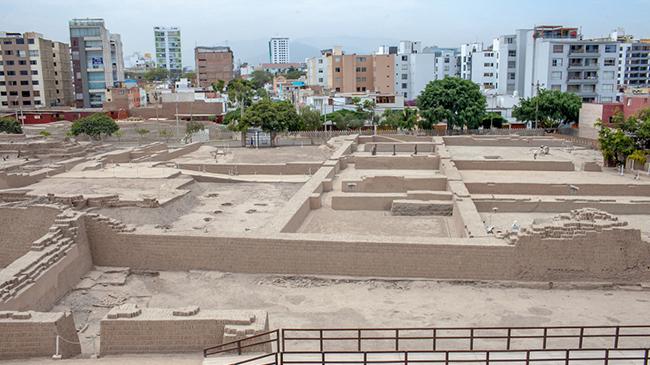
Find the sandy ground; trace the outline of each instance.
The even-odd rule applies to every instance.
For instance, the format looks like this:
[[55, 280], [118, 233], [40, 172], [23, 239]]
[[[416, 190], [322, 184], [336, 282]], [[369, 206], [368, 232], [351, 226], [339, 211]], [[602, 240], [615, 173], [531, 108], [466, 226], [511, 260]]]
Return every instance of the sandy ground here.
[[130, 275], [123, 286], [110, 286], [96, 285], [90, 289], [72, 291], [55, 307], [53, 311], [72, 310], [78, 328], [89, 326], [81, 335], [84, 354], [93, 353], [92, 340], [99, 331], [98, 321], [107, 313], [110, 305], [124, 302], [137, 304], [144, 307], [179, 307], [194, 304], [206, 309], [260, 309], [268, 311], [272, 328], [366, 327], [499, 326], [586, 325], [642, 324], [650, 322], [650, 291], [611, 289], [539, 289], [509, 286], [505, 284], [477, 283], [458, 284], [428, 280], [378, 280], [374, 279], [240, 274], [197, 271], [185, 272], [166, 272]]
[[[225, 155], [219, 155], [216, 160], [216, 163], [258, 163], [263, 164], [276, 163], [318, 161], [323, 161], [327, 159], [333, 151], [325, 145], [321, 146], [289, 146], [270, 149], [237, 148], [219, 149]], [[196, 151], [185, 155], [171, 161], [180, 163], [215, 162], [214, 152], [218, 149], [210, 146], [202, 146]]]
[[334, 234], [343, 233], [361, 235], [365, 235], [371, 232], [375, 235], [386, 236], [396, 236], [443, 237], [450, 237], [450, 223], [451, 217], [433, 216], [394, 216], [388, 211], [346, 210], [334, 210], [328, 207], [323, 207], [316, 210], [312, 210], [306, 218], [298, 231], [300, 233], [317, 233]]
[[183, 188], [189, 189], [190, 193], [162, 207], [145, 209], [133, 207], [113, 208], [102, 208], [97, 212], [136, 226], [139, 232], [165, 232], [176, 233], [211, 234], [227, 232], [236, 232], [240, 233], [257, 230], [265, 225], [286, 203], [301, 186], [301, 184], [285, 183], [193, 183]]
[[[485, 156], [498, 156], [502, 159], [507, 160], [511, 160], [530, 161], [534, 160], [534, 152], [539, 150], [539, 148], [531, 147], [509, 147], [487, 146], [446, 146], [453, 160], [458, 159], [485, 160]], [[589, 149], [578, 147], [571, 150], [566, 148], [555, 147], [551, 147], [548, 155], [538, 155], [537, 159], [542, 161], [547, 160], [556, 160], [571, 161], [579, 167], [584, 162], [593, 161], [602, 162], [602, 155], [597, 151]]]

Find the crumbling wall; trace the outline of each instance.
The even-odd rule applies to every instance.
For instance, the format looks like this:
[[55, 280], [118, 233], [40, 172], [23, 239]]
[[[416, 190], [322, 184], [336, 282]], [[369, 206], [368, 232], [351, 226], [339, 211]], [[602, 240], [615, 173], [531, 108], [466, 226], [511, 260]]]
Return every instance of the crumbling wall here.
[[[473, 194], [514, 194], [537, 195], [570, 195], [572, 194], [580, 196], [586, 195], [605, 196], [650, 196], [650, 185], [636, 184], [605, 184], [591, 183], [569, 184], [562, 183], [554, 184], [523, 182], [502, 182], [498, 183], [490, 182], [465, 182], [467, 189]], [[579, 190], [573, 192], [569, 185], [577, 186]]]
[[25, 208], [0, 208], [0, 224], [2, 227], [2, 232], [0, 235], [0, 269], [4, 268], [26, 253], [31, 250], [32, 242], [45, 234], [53, 223], [59, 210], [52, 207], [27, 207]]
[[[87, 225], [95, 265], [104, 266], [126, 266], [137, 269], [178, 271], [193, 270], [213, 270], [226, 272], [331, 275], [394, 277], [416, 277], [479, 280], [529, 280], [534, 281], [555, 280], [578, 281], [631, 279], [641, 281], [650, 279], [650, 244], [641, 240], [638, 232], [619, 237], [614, 234], [589, 236], [581, 240], [552, 239], [527, 241], [523, 238], [514, 244], [492, 237], [468, 238], [406, 238], [369, 241], [365, 239], [334, 240], [312, 235], [276, 233], [272, 236], [247, 235], [223, 237], [185, 236], [160, 234], [156, 235], [118, 232], [102, 222], [88, 220]], [[574, 263], [586, 263], [590, 264], [578, 272], [574, 271]], [[565, 273], [562, 277], [555, 274], [559, 270]], [[590, 254], [597, 247], [598, 255]], [[553, 268], [557, 271], [548, 271], [543, 268]]]
[[521, 136], [511, 135], [509, 136], [449, 136], [443, 137], [445, 145], [452, 146], [485, 146], [508, 147], [539, 147], [543, 146], [556, 147], [562, 147], [567, 145], [563, 140], [549, 137], [525, 137]]
[[[264, 311], [226, 311], [202, 310], [196, 306], [174, 309], [152, 308], [140, 308], [133, 304], [127, 304], [114, 308], [100, 321], [100, 334], [101, 340], [100, 355], [132, 353], [164, 353], [197, 352], [209, 347], [245, 338], [268, 331], [269, 327], [267, 315]], [[245, 352], [271, 352], [271, 343], [251, 347], [241, 350]], [[254, 340], [259, 341], [266, 339], [262, 337]]]
[[411, 190], [419, 190], [442, 191], [446, 190], [447, 186], [447, 179], [445, 176], [433, 177], [415, 177], [393, 176], [369, 176], [364, 177], [359, 180], [344, 180], [341, 187], [343, 192], [387, 193], [404, 192]]
[[45, 311], [50, 310], [55, 303], [77, 284], [82, 276], [91, 269], [92, 263], [83, 213], [70, 210], [66, 210], [57, 215], [53, 225], [49, 229], [48, 233], [33, 242], [30, 251], [14, 261], [0, 272], [0, 310], [36, 310]]
[[0, 312], [0, 360], [36, 357], [50, 357], [56, 353], [56, 339], [57, 335], [62, 338], [59, 342], [59, 353], [64, 358], [68, 358], [81, 354], [81, 349], [72, 314], [56, 312], [46, 313], [29, 311], [31, 312]]
[[243, 163], [233, 164], [201, 163], [181, 163], [177, 164], [178, 168], [183, 169], [212, 173], [234, 175], [254, 175], [258, 174], [265, 175], [313, 175], [321, 166], [322, 162], [290, 162], [288, 163], [266, 164]]

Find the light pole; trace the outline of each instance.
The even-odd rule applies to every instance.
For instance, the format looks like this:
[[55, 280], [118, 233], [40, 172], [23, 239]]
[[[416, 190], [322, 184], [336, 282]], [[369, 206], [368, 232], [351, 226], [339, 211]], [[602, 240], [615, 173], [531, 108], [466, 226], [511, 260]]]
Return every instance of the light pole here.
[[176, 93], [175, 111], [176, 119], [176, 138], [178, 141], [179, 137], [179, 122], [178, 105], [179, 97], [177, 91]]

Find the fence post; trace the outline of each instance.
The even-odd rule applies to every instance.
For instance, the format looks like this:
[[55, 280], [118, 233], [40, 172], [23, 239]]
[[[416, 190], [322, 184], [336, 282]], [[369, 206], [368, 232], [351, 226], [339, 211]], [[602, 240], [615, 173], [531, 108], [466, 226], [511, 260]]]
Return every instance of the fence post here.
[[280, 352], [284, 352], [285, 350], [285, 330], [284, 327], [281, 331], [281, 348]]
[[580, 328], [579, 343], [579, 349], [582, 349], [583, 347], [583, 341], [584, 331], [584, 327], [582, 327]]
[[366, 365], [367, 363], [367, 354], [365, 351], [363, 354], [363, 364]]
[[274, 360], [276, 365], [278, 365], [278, 353], [277, 351], [274, 355]]
[[649, 355], [650, 350], [648, 349], [646, 349], [644, 355], [644, 363], [642, 364], [647, 365], [648, 365], [649, 356], [650, 354]]
[[357, 333], [358, 339], [358, 351], [361, 352], [361, 329], [358, 329]]
[[615, 339], [614, 348], [617, 349], [618, 347], [619, 342], [620, 326], [616, 326]]
[[528, 365], [529, 365], [530, 359], [530, 350], [527, 350], [526, 353], [526, 360], [525, 364]]
[[605, 352], [605, 356], [604, 365], [607, 365], [609, 361], [609, 349], [606, 349]]
[[399, 329], [396, 329], [395, 332], [395, 351], [399, 351]]
[[507, 350], [510, 350], [511, 344], [511, 328], [508, 328], [507, 333]]
[[242, 353], [241, 342], [241, 340], [238, 340], [237, 343], [238, 356], [239, 355], [243, 354]]
[[433, 332], [433, 351], [436, 351], [436, 346], [437, 348], [436, 343], [437, 341], [436, 340], [437, 331], [434, 327]]
[[470, 329], [470, 350], [474, 350], [474, 328]]
[[543, 333], [543, 349], [546, 349], [547, 345], [547, 329], [545, 326]]
[[404, 365], [408, 365], [408, 352], [405, 351], [404, 354]]
[[321, 364], [324, 365], [325, 365], [325, 353], [323, 352], [321, 352]]
[[486, 365], [489, 365], [490, 361], [490, 352], [488, 351], [486, 351]]
[[568, 365], [569, 363], [569, 358], [570, 350], [567, 349], [565, 352], [565, 365]]
[[449, 351], [446, 351], [445, 354], [445, 364], [448, 365], [449, 363]]
[[324, 348], [323, 341], [323, 330], [321, 330], [323, 329], [319, 330], [320, 340], [320, 352], [323, 352]]

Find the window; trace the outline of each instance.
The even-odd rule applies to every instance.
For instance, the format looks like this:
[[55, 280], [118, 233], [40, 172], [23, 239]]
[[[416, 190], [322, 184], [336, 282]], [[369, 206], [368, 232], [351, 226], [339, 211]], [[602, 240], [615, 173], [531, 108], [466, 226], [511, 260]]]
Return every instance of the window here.
[[616, 64], [616, 59], [614, 58], [607, 58], [605, 59], [604, 60], [604, 66], [615, 66]]
[[602, 91], [605, 92], [613, 92], [614, 90], [614, 85], [612, 84], [606, 84], [602, 85]]
[[19, 60], [19, 65], [25, 65], [28, 63], [24, 60]]
[[492, 67], [495, 65], [492, 63], [484, 63], [484, 67]]
[[7, 50], [3, 53], [6, 55], [11, 55], [14, 53], [10, 50]]
[[562, 72], [560, 71], [553, 71], [551, 74], [551, 79], [556, 80], [561, 80], [562, 78]]
[[23, 105], [31, 105], [31, 101], [29, 100], [24, 100], [23, 103]]
[[553, 84], [552, 86], [551, 84], [551, 90], [556, 90], [561, 91], [561, 85], [557, 84]]
[[12, 60], [7, 60], [6, 63], [6, 65], [13, 65], [16, 63]]
[[30, 97], [30, 91], [21, 91], [21, 96], [24, 97]]
[[22, 38], [17, 38], [16, 40], [16, 44], [24, 44], [24, 39]]
[[610, 80], [614, 79], [615, 75], [615, 72], [613, 71], [604, 71], [603, 74], [603, 79]]
[[[32, 83], [32, 85], [39, 85], [39, 81], [37, 80], [33, 80]], [[58, 81], [57, 82], [58, 84]]]
[[408, 87], [407, 83], [403, 83], [401, 84], [402, 88], [403, 89], [407, 89]]
[[402, 62], [403, 61], [408, 61], [408, 56], [404, 55], [401, 57]]
[[[36, 41], [32, 38], [31, 38], [29, 39], [28, 40], [28, 44], [34, 44], [35, 42]], [[54, 44], [53, 45], [54, 47]]]
[[508, 68], [516, 68], [516, 61], [508, 61]]
[[563, 66], [563, 59], [561, 58], [556, 58], [552, 59], [552, 66], [554, 67], [558, 67]]
[[[30, 65], [37, 65], [37, 61], [35, 60], [30, 60]], [[54, 66], [56, 66], [56, 63], [54, 63]]]
[[614, 53], [618, 50], [616, 50], [616, 45], [605, 45], [605, 52], [608, 53]]
[[[9, 71], [7, 71], [7, 75], [10, 76], [14, 76], [16, 75], [15, 71], [11, 70]], [[21, 72], [22, 75], [22, 72], [25, 72], [26, 75], [26, 71], [22, 71]]]
[[0, 91], [0, 96], [6, 96], [7, 94], [7, 92], [5, 91]]
[[508, 52], [508, 56], [511, 57], [516, 57], [516, 50], [509, 50]]
[[553, 53], [563, 53], [564, 51], [564, 45], [553, 45]]
[[508, 73], [508, 79], [511, 80], [515, 80], [516, 76], [516, 74], [514, 73]]
[[402, 74], [401, 77], [402, 80], [407, 80], [408, 78], [408, 74]]
[[[31, 73], [33, 75], [38, 75], [38, 71], [36, 70], [32, 70]], [[55, 74], [56, 76], [56, 71]]]
[[20, 85], [26, 86], [24, 85], [29, 85], [29, 81], [27, 80], [22, 80], [20, 81]]
[[341, 68], [340, 67], [336, 67], [335, 70], [335, 72], [341, 72]]
[[357, 57], [356, 61], [359, 62], [366, 62], [367, 58], [366, 60], [366, 57]]
[[36, 97], [40, 97], [40, 91], [36, 90], [37, 91], [33, 91], [33, 96]]

